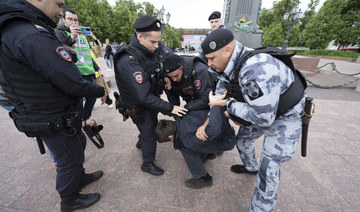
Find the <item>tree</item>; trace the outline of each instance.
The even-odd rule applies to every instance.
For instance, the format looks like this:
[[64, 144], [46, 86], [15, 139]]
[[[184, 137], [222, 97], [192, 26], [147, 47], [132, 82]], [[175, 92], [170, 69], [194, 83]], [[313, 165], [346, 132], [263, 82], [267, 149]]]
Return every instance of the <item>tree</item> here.
[[335, 44], [340, 44], [340, 46], [355, 45], [360, 43], [359, 40], [360, 28], [359, 24], [360, 16], [359, 12], [360, 8], [358, 0], [327, 0], [320, 9], [318, 13], [309, 22], [305, 28], [303, 33], [306, 41], [306, 45], [312, 48], [320, 49], [322, 48], [326, 48], [331, 41], [335, 39]]

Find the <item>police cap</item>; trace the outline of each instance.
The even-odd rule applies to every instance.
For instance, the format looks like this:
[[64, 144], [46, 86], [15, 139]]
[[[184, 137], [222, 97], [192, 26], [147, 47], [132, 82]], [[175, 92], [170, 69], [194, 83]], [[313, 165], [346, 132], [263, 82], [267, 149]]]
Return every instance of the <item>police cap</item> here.
[[215, 19], [217, 19], [221, 18], [221, 13], [219, 11], [215, 11], [209, 16], [208, 21]]
[[234, 40], [234, 36], [232, 32], [230, 30], [223, 28], [219, 28], [221, 29], [217, 29], [210, 33], [203, 42], [202, 41], [201, 47], [205, 55], [216, 51], [224, 47], [228, 44]]
[[178, 69], [181, 65], [182, 61], [181, 57], [175, 54], [173, 54], [166, 58], [166, 59], [163, 63], [163, 71], [164, 69], [166, 73], [170, 73]]
[[141, 16], [134, 22], [133, 27], [138, 32], [145, 32], [156, 31], [160, 31], [161, 29], [161, 24], [160, 20], [148, 15], [145, 15]]

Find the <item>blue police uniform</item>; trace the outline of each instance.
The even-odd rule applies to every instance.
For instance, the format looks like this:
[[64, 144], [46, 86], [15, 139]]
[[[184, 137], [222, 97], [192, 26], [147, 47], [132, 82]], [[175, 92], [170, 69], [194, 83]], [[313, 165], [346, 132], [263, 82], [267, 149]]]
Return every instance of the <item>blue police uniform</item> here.
[[[31, 14], [35, 17], [34, 21], [39, 20], [39, 23], [35, 24], [27, 18], [21, 18], [11, 19], [2, 25], [1, 32], [1, 81], [4, 91], [15, 105], [15, 109], [19, 114], [38, 115], [50, 119], [59, 113], [70, 110], [75, 113], [78, 105], [78, 100], [80, 96], [94, 97], [100, 97], [104, 95], [104, 90], [102, 87], [95, 85], [83, 80], [75, 64], [71, 62], [71, 57], [67, 51], [56, 38], [53, 29], [57, 25], [41, 11], [26, 1], [3, 1], [0, 5], [0, 15], [2, 18], [14, 11], [21, 15]], [[73, 195], [79, 192], [81, 181], [85, 173], [83, 168], [84, 156], [84, 151], [86, 144], [85, 135], [79, 130], [70, 135], [70, 130], [64, 126], [63, 130], [40, 136], [54, 155], [58, 163], [56, 182], [56, 189], [61, 196], [65, 197]], [[26, 70], [23, 74], [21, 69], [18, 69], [14, 66], [23, 66]], [[3, 76], [7, 76], [6, 81]], [[38, 79], [33, 82], [32, 79]]]
[[[168, 113], [172, 111], [173, 105], [163, 100], [159, 96], [163, 90], [163, 86], [158, 85], [163, 76], [158, 76], [157, 79], [155, 75], [160, 73], [160, 58], [164, 58], [167, 51], [161, 48], [161, 44], [155, 53], [150, 51], [140, 44], [134, 33], [129, 45], [132, 49], [138, 52], [141, 56], [132, 55], [125, 51], [122, 51], [123, 48], [127, 48], [128, 45], [123, 45], [116, 55], [114, 62], [116, 63], [115, 70], [116, 81], [121, 97], [126, 102], [131, 105], [135, 109], [137, 118], [131, 116], [139, 131], [139, 139], [141, 143], [142, 156], [145, 163], [151, 162], [155, 160], [157, 143], [155, 137], [155, 131], [154, 131], [158, 121], [157, 116], [158, 112]], [[151, 63], [147, 68], [142, 62], [147, 62]], [[139, 57], [145, 58], [140, 61]]]
[[215, 153], [225, 151], [232, 150], [236, 144], [235, 133], [230, 125], [228, 120], [224, 115], [224, 108], [217, 106], [213, 106], [210, 110], [209, 122], [205, 129], [205, 132], [208, 136], [207, 141], [202, 141], [196, 137], [196, 132], [199, 127], [203, 125], [208, 115], [209, 110], [203, 110], [189, 111], [184, 117], [178, 118], [177, 116], [174, 127], [174, 148], [180, 150], [183, 155], [189, 169], [194, 178], [199, 178], [206, 175], [207, 172], [202, 162], [201, 157], [201, 153]]
[[212, 82], [208, 70], [208, 66], [201, 62], [194, 59], [193, 64], [189, 64], [185, 58], [189, 58], [187, 55], [183, 57], [183, 71], [182, 78], [181, 82], [175, 82], [171, 81], [171, 89], [169, 90], [165, 89], [169, 102], [175, 105], [180, 105], [180, 96], [186, 101], [186, 105], [183, 106], [190, 111], [193, 110], [200, 110], [209, 108], [208, 103], [209, 103], [208, 96], [212, 88]]

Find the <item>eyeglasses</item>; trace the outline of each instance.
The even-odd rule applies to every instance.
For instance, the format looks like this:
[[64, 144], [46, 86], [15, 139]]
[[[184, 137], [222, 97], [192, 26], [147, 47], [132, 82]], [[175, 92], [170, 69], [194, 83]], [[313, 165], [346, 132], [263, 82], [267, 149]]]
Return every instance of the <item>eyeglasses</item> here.
[[68, 20], [68, 21], [77, 23], [78, 21], [78, 19], [75, 19], [68, 17], [65, 19]]

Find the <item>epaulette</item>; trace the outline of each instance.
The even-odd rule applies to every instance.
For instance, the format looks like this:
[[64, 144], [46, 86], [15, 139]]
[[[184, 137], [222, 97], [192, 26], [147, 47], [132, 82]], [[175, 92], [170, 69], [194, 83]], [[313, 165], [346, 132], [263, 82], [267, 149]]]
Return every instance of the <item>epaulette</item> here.
[[49, 31], [45, 28], [39, 25], [35, 24], [34, 25], [39, 31], [48, 32], [49, 34]]

